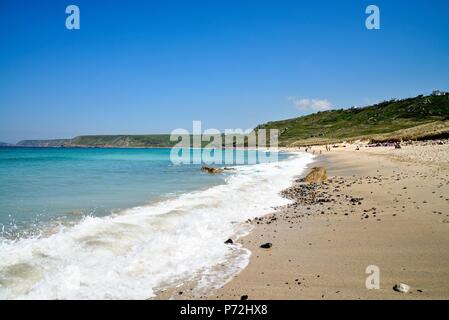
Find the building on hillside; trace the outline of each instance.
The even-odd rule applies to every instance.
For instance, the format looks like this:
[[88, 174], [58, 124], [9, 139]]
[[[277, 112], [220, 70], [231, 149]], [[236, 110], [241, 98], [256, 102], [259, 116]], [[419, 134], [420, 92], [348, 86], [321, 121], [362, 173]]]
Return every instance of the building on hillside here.
[[449, 93], [449, 92], [437, 90], [435, 90], [432, 92], [432, 96], [441, 96], [448, 95]]

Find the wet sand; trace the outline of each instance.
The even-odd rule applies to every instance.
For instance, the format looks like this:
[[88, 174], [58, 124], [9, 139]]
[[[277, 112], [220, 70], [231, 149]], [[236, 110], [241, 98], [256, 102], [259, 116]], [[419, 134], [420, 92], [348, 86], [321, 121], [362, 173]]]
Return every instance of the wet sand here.
[[[314, 188], [297, 182], [286, 194], [294, 200], [293, 204], [279, 209], [271, 215], [250, 221], [255, 227], [251, 234], [236, 241], [253, 252], [248, 267], [221, 288], [199, 298], [216, 299], [239, 299], [246, 294], [249, 299], [449, 299], [449, 145], [443, 146], [412, 146], [397, 150], [390, 148], [364, 148], [356, 152], [354, 147], [333, 150], [317, 157], [315, 165], [326, 167], [330, 181]], [[380, 271], [380, 290], [368, 290], [364, 284], [368, 276], [365, 272], [369, 265], [378, 266]], [[396, 293], [392, 288], [396, 283], [404, 283], [412, 287], [408, 293]], [[263, 243], [272, 243], [272, 249], [259, 248]]]

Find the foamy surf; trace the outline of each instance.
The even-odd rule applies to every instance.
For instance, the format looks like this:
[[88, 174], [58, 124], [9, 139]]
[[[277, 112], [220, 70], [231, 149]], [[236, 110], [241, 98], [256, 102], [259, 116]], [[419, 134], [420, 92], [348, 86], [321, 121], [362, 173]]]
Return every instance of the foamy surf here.
[[[286, 161], [236, 167], [235, 173], [228, 177], [225, 184], [212, 187], [206, 190], [183, 194], [175, 198], [146, 206], [132, 208], [115, 215], [104, 217], [87, 217], [74, 226], [65, 228], [50, 236], [15, 240], [0, 240], [0, 299], [147, 299], [155, 295], [154, 290], [164, 285], [174, 284], [190, 279], [196, 275], [202, 275], [200, 285], [212, 287], [225, 281], [248, 263], [249, 252], [225, 245], [224, 241], [241, 230], [241, 222], [271, 212], [273, 207], [288, 204], [278, 193], [289, 186], [293, 177], [301, 173], [314, 157], [304, 153], [296, 153]], [[232, 256], [232, 263], [227, 270], [214, 271], [218, 265], [226, 265]]]

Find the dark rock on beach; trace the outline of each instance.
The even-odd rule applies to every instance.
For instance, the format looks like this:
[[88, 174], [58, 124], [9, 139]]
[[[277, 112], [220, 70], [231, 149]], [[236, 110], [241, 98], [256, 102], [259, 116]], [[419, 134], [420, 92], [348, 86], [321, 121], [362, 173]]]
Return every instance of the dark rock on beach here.
[[268, 249], [272, 248], [272, 243], [266, 243], [259, 246], [261, 247], [259, 248]]
[[201, 169], [201, 171], [211, 174], [218, 174], [223, 172], [224, 170], [220, 168], [211, 167], [205, 166], [204, 165]]

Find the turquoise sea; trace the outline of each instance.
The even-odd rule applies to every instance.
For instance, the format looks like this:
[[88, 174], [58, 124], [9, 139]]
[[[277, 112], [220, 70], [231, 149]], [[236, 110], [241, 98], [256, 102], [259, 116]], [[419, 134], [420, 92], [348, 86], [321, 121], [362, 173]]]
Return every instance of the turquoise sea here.
[[79, 218], [86, 215], [102, 216], [121, 210], [185, 192], [209, 187], [223, 182], [223, 176], [215, 176], [201, 173], [199, 165], [171, 165], [169, 149], [147, 149], [53, 148], [0, 148], [0, 228], [3, 232], [3, 236], [16, 236], [28, 232], [35, 232], [48, 222], [58, 223]]
[[[201, 164], [174, 165], [170, 160], [170, 149], [28, 148], [0, 148], [0, 299], [30, 298], [57, 299], [142, 299], [152, 297], [158, 289], [196, 275], [203, 275], [211, 283], [221, 281], [246, 264], [249, 253], [244, 250], [223, 245], [226, 239], [240, 232], [247, 232], [240, 222], [271, 211], [273, 207], [289, 202], [279, 196], [279, 192], [312, 161], [312, 156], [305, 154], [279, 154], [279, 162], [232, 166], [234, 168], [216, 176], [200, 172]], [[210, 272], [216, 265], [229, 260], [233, 255], [234, 261], [227, 272], [215, 276]], [[244, 159], [248, 156], [241, 149]]]

